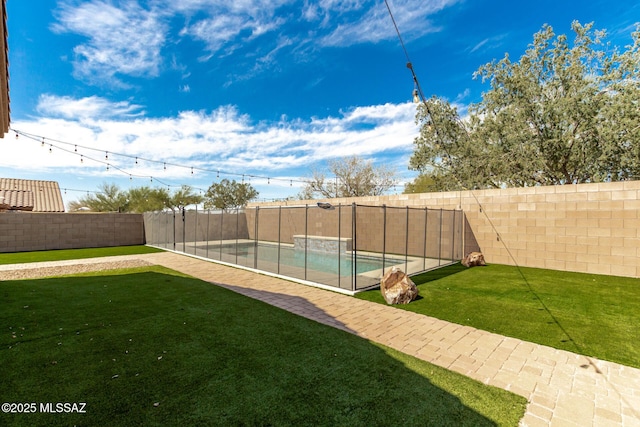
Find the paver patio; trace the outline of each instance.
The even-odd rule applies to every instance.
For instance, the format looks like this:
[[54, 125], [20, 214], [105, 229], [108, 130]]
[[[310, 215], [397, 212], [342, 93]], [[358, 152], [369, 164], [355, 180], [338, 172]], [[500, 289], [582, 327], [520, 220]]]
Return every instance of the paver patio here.
[[520, 424], [524, 426], [640, 426], [640, 369], [629, 367], [467, 327], [320, 289], [175, 253], [165, 252], [156, 254], [134, 255], [125, 258], [142, 260], [169, 268], [218, 285], [308, 318], [352, 333], [470, 377], [487, 384], [509, 390], [528, 399], [527, 411]]

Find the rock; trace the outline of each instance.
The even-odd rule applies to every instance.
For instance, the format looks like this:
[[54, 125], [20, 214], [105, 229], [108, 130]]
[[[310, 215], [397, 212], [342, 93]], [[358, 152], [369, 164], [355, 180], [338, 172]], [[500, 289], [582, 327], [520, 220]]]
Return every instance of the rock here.
[[397, 267], [394, 266], [384, 274], [380, 284], [381, 293], [387, 304], [407, 304], [415, 299], [418, 295], [418, 289], [412, 280], [401, 270]]
[[486, 266], [485, 260], [483, 254], [479, 252], [470, 252], [460, 263], [466, 267], [482, 266]]

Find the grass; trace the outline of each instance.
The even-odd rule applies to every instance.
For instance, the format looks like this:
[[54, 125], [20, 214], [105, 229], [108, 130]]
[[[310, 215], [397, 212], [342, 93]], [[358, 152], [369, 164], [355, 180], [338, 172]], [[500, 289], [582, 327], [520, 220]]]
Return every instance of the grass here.
[[[448, 321], [598, 358], [640, 368], [640, 338], [638, 327], [640, 323], [640, 279], [567, 272], [529, 268], [521, 268], [522, 276], [515, 266], [495, 265], [468, 269], [458, 264], [412, 277], [420, 292], [419, 299], [407, 305], [397, 307]], [[379, 289], [358, 294], [358, 298], [385, 304]]]
[[100, 248], [70, 249], [62, 250], [40, 251], [9, 253], [0, 253], [0, 265], [5, 264], [27, 263], [49, 261], [55, 261], [92, 258], [109, 256], [142, 254], [160, 252], [163, 250], [142, 245], [134, 245], [132, 246], [104, 247]]
[[525, 411], [525, 399], [349, 334], [212, 285], [159, 267], [148, 267], [63, 277], [0, 283], [0, 394], [3, 402], [87, 402], [85, 414], [0, 414], [0, 425], [27, 426], [109, 425], [114, 426], [220, 425], [373, 426], [377, 425], [468, 426], [516, 426]]

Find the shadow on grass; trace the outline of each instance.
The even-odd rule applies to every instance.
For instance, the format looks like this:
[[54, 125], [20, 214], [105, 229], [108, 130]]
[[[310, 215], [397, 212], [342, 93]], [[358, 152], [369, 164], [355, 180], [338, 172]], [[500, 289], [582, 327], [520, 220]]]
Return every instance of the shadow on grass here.
[[420, 285], [454, 275], [463, 271], [468, 269], [459, 263], [447, 266], [439, 268], [415, 275], [411, 276], [412, 281], [417, 285]]
[[[1, 425], [103, 425], [106, 419], [112, 426], [163, 425], [434, 425], [471, 426], [516, 425], [524, 411], [524, 399], [377, 345], [356, 336], [193, 278], [150, 271], [132, 274], [112, 273], [107, 275], [4, 282], [0, 286], [0, 363], [3, 367], [2, 394], [4, 402], [86, 402], [86, 413], [66, 413], [0, 414]], [[303, 299], [261, 292], [252, 296], [283, 301], [317, 315], [319, 321], [331, 321], [332, 316]]]

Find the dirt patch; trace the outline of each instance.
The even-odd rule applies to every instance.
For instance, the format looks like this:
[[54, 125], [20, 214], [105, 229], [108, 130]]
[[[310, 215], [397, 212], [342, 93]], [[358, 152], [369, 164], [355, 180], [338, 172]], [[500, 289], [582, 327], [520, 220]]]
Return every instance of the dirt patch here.
[[109, 262], [101, 262], [83, 263], [33, 268], [22, 268], [11, 270], [0, 271], [0, 280], [12, 280], [29, 279], [73, 274], [97, 271], [109, 270], [140, 267], [154, 265], [146, 261], [134, 259]]

